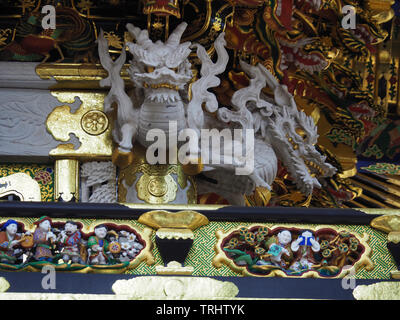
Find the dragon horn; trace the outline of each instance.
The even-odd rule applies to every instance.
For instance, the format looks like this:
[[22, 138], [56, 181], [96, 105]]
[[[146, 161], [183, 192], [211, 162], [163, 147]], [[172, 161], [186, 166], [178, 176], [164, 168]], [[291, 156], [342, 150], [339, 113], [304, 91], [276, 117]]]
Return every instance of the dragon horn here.
[[97, 40], [95, 41], [98, 43], [102, 42], [108, 45], [108, 41], [105, 39], [104, 35], [104, 31], [101, 27], [100, 29], [100, 32]]
[[140, 28], [136, 27], [133, 24], [129, 23], [126, 26], [126, 27], [130, 33], [134, 36], [136, 40], [139, 38], [140, 32], [141, 31]]
[[240, 60], [239, 63], [241, 67], [245, 72], [249, 74], [251, 73], [251, 69], [254, 68], [254, 67], [242, 60]]
[[147, 43], [152, 43], [152, 42], [149, 38], [148, 31], [146, 30], [142, 30], [139, 28], [130, 23], [129, 22], [126, 26], [126, 27], [131, 34], [135, 37], [136, 41], [139, 45], [143, 45]]
[[275, 88], [279, 86], [279, 82], [276, 79], [267, 68], [260, 63], [257, 66], [264, 75], [265, 77], [265, 79], [269, 87], [273, 90], [275, 90]]
[[182, 35], [184, 32], [187, 26], [187, 23], [185, 22], [180, 23], [178, 26], [169, 37], [167, 41], [168, 46], [169, 45], [178, 46], [180, 42]]

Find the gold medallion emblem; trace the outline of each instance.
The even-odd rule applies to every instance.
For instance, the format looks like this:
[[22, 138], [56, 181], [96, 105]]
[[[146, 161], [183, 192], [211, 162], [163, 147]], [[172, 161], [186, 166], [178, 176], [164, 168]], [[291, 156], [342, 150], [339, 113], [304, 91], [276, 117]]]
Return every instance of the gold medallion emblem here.
[[143, 174], [139, 179], [136, 185], [137, 190], [138, 194], [138, 198], [148, 203], [159, 204], [163, 203], [167, 203], [175, 200], [178, 187], [175, 181], [171, 175], [162, 176], [158, 176]]
[[103, 133], [107, 130], [109, 122], [107, 116], [102, 111], [96, 110], [91, 110], [82, 116], [81, 123], [82, 129], [87, 133], [91, 135], [99, 135]]

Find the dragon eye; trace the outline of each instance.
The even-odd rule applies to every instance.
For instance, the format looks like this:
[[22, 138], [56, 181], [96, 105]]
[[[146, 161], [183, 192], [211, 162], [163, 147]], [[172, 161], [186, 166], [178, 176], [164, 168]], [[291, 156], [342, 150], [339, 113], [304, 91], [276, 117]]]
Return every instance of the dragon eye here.
[[295, 130], [298, 135], [302, 137], [303, 141], [304, 140], [307, 138], [307, 134], [306, 133], [302, 128], [296, 128]]
[[154, 71], [155, 67], [151, 66], [146, 66], [146, 69], [147, 73], [150, 73]]

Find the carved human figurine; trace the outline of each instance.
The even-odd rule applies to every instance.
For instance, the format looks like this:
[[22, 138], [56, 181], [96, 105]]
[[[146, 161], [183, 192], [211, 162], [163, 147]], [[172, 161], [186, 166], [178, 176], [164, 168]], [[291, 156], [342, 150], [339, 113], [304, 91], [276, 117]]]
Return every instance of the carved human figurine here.
[[258, 261], [257, 264], [260, 265], [264, 265], [272, 263], [273, 265], [278, 266], [282, 268], [287, 268], [287, 261], [294, 257], [290, 247], [290, 243], [292, 239], [291, 231], [285, 230], [281, 230], [277, 235], [272, 237], [268, 240], [266, 245], [268, 248], [267, 254], [267, 258]]
[[284, 255], [285, 259], [289, 259], [292, 255], [290, 244], [292, 237], [291, 233], [287, 230], [282, 230], [284, 231], [279, 232], [277, 236], [277, 242], [275, 243], [270, 244], [268, 252], [270, 255], [271, 253], [270, 260], [273, 264], [281, 267], [286, 268], [286, 262], [282, 259]]
[[53, 259], [52, 248], [53, 243], [56, 241], [56, 235], [51, 231], [51, 227], [52, 221], [49, 217], [42, 216], [38, 221], [34, 223], [37, 227], [33, 235], [33, 239], [35, 248], [34, 258], [39, 261], [45, 261], [52, 262]]
[[3, 263], [7, 263], [14, 264], [16, 261], [19, 254], [22, 253], [22, 249], [16, 248], [20, 242], [20, 235], [17, 234], [18, 224], [15, 220], [10, 219], [2, 226], [0, 234], [0, 261]]
[[103, 265], [108, 263], [109, 259], [107, 255], [108, 247], [109, 243], [106, 239], [107, 234], [108, 230], [107, 225], [102, 224], [95, 227], [94, 231], [95, 235], [88, 238], [88, 242], [89, 264], [101, 264]]
[[64, 231], [61, 231], [61, 236], [60, 243], [63, 248], [61, 252], [62, 254], [62, 258], [65, 263], [72, 261], [72, 263], [80, 263], [81, 261], [80, 250], [80, 246], [82, 237], [77, 223], [72, 221], [67, 221], [64, 227]]
[[295, 261], [290, 268], [296, 271], [307, 270], [312, 268], [312, 266], [316, 264], [314, 257], [314, 253], [320, 252], [320, 244], [315, 239], [313, 235], [310, 231], [304, 231], [298, 238], [298, 239], [292, 242], [291, 247], [292, 250], [295, 254]]

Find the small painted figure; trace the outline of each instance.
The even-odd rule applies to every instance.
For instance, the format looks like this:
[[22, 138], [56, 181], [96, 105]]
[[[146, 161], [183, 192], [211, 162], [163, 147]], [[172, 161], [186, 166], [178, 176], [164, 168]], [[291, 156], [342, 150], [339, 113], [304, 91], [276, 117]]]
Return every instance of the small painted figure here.
[[45, 261], [52, 262], [53, 259], [52, 248], [53, 245], [56, 240], [56, 236], [51, 230], [51, 226], [52, 222], [49, 217], [42, 216], [38, 221], [34, 223], [37, 227], [33, 235], [34, 244], [36, 248], [34, 258], [39, 261]]
[[[280, 232], [279, 232], [277, 236], [277, 243], [272, 243], [269, 247], [268, 253], [271, 254], [270, 259], [272, 263], [285, 269], [287, 265], [286, 260], [293, 256], [292, 251], [291, 253], [290, 243], [292, 239], [292, 236], [289, 230], [284, 230]], [[284, 257], [285, 259], [282, 258]]]
[[63, 261], [67, 264], [70, 260], [73, 263], [82, 263], [80, 252], [80, 248], [82, 236], [77, 223], [72, 221], [66, 221], [64, 228], [60, 235], [61, 236], [60, 243], [63, 248], [62, 248], [61, 252]]
[[0, 262], [5, 263], [14, 264], [17, 260], [20, 255], [22, 255], [23, 251], [21, 248], [15, 248], [19, 246], [21, 237], [17, 233], [18, 227], [18, 223], [14, 220], [10, 219], [2, 226], [0, 234]]
[[95, 235], [88, 238], [88, 254], [89, 264], [101, 264], [103, 265], [108, 263], [109, 259], [108, 255], [107, 255], [109, 243], [106, 238], [108, 231], [107, 225], [102, 224], [95, 227], [94, 231]]
[[315, 239], [313, 235], [310, 231], [304, 231], [298, 239], [292, 242], [291, 247], [292, 251], [294, 252], [296, 257], [294, 262], [290, 268], [295, 271], [310, 270], [312, 266], [318, 264], [314, 258], [314, 253], [320, 252], [320, 244]]
[[290, 243], [292, 239], [291, 231], [285, 230], [281, 230], [277, 235], [272, 237], [267, 241], [266, 245], [268, 249], [266, 256], [263, 260], [260, 260], [256, 263], [259, 265], [273, 264], [274, 265], [286, 269], [289, 263], [293, 258], [293, 254], [290, 247]]

